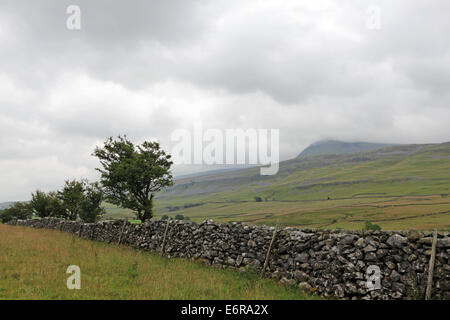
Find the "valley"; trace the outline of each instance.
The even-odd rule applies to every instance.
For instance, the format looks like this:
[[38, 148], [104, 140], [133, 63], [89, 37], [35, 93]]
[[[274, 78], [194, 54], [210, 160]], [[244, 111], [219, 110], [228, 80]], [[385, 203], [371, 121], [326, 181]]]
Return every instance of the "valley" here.
[[[281, 225], [317, 229], [323, 228], [362, 229], [366, 221], [378, 224], [384, 230], [414, 229], [429, 230], [436, 228], [447, 231], [450, 226], [450, 147], [450, 143], [438, 144], [388, 146], [369, 151], [346, 154], [313, 155], [281, 162], [279, 173], [274, 176], [259, 176], [259, 167], [227, 172], [222, 172], [176, 180], [174, 187], [157, 195], [155, 205], [156, 217], [182, 215], [198, 222], [207, 219], [213, 219], [220, 222], [240, 221], [252, 224], [261, 224], [274, 225], [279, 221]], [[108, 218], [133, 218], [130, 211], [107, 205]]]

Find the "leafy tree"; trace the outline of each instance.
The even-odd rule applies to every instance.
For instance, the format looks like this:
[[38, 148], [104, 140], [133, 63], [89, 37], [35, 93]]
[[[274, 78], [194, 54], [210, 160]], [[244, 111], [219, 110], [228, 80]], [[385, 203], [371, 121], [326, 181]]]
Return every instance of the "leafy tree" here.
[[62, 190], [58, 192], [58, 197], [61, 201], [64, 209], [64, 214], [63, 218], [70, 220], [76, 220], [79, 216], [82, 210], [82, 202], [84, 197], [85, 181], [67, 180]]
[[178, 215], [175, 215], [175, 219], [178, 220], [184, 220], [184, 216], [180, 214], [176, 214]]
[[105, 212], [105, 209], [101, 205], [103, 201], [103, 192], [100, 187], [98, 183], [92, 183], [90, 184], [85, 184], [84, 189], [83, 197], [81, 201], [81, 209], [79, 215], [80, 219], [85, 222], [89, 223], [93, 223], [99, 220]]
[[47, 217], [60, 217], [64, 216], [64, 210], [62, 206], [61, 202], [58, 198], [57, 193], [53, 192], [46, 193], [38, 190], [34, 193], [32, 193], [32, 198], [29, 204], [30, 208], [35, 215], [42, 218]]
[[12, 207], [5, 209], [1, 210], [0, 213], [0, 220], [4, 223], [6, 223], [14, 219], [20, 219], [24, 220], [26, 219], [30, 219], [32, 215], [30, 208], [27, 203], [21, 202], [15, 202]]
[[173, 180], [170, 168], [173, 163], [170, 155], [166, 154], [160, 147], [159, 143], [146, 141], [141, 144], [136, 146], [124, 136], [118, 136], [117, 139], [109, 138], [104, 144], [102, 148], [97, 147], [93, 154], [101, 161], [102, 169], [96, 168], [101, 174], [101, 182], [105, 192], [105, 196], [108, 201], [116, 205], [135, 211], [137, 218], [143, 222], [153, 217], [153, 203], [154, 193], [160, 191], [162, 188], [173, 185]]
[[103, 192], [98, 183], [89, 183], [88, 180], [79, 180], [81, 181], [73, 180], [71, 181], [67, 180], [62, 190], [57, 192], [57, 199], [60, 201], [53, 204], [55, 212], [62, 212], [61, 216], [66, 219], [75, 220], [78, 218], [85, 222], [97, 222], [104, 213], [104, 208], [101, 207], [104, 197]]
[[167, 220], [169, 218], [168, 215], [163, 215], [161, 218], [161, 220]]
[[258, 196], [255, 196], [254, 198], [256, 202], [262, 202], [262, 198]]
[[66, 211], [63, 203], [59, 197], [58, 193], [56, 192], [48, 192], [47, 196], [49, 200], [48, 207], [49, 205], [49, 211], [51, 212], [50, 216], [52, 217], [61, 218], [65, 218], [66, 216]]

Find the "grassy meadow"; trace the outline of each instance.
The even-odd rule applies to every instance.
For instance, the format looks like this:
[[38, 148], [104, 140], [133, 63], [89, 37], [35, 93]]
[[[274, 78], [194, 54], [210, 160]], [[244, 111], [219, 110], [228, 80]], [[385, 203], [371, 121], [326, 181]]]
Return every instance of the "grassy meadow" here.
[[[235, 270], [222, 270], [184, 259], [168, 259], [155, 254], [140, 252], [131, 248], [84, 240], [70, 234], [54, 230], [46, 230], [4, 225], [0, 224], [0, 299], [173, 299], [300, 299], [318, 299], [313, 295], [307, 294], [294, 287], [287, 287], [271, 279], [261, 279], [252, 272], [239, 272]], [[66, 274], [68, 265], [78, 265], [81, 270], [81, 290], [68, 290], [65, 283], [70, 274]]]
[[[252, 224], [263, 224], [274, 225], [279, 220], [282, 225], [304, 228], [362, 229], [366, 220], [379, 225], [385, 230], [415, 229], [424, 230], [450, 230], [450, 143], [434, 145], [416, 145], [388, 147], [380, 150], [348, 155], [316, 156], [282, 162], [278, 174], [274, 176], [260, 176], [258, 168], [209, 175], [178, 180], [174, 187], [165, 192], [158, 194], [155, 204], [156, 218], [166, 214], [173, 218], [178, 213], [198, 222], [208, 218], [219, 222], [240, 221]], [[133, 218], [131, 211], [107, 205], [108, 218]], [[262, 202], [255, 202], [255, 196], [262, 198]]]

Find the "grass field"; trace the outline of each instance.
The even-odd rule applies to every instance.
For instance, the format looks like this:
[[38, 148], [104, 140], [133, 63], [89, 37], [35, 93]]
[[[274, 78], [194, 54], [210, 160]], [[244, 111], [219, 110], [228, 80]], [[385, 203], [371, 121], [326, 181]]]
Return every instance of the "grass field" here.
[[[177, 214], [182, 214], [197, 222], [207, 219], [213, 219], [220, 222], [241, 221], [252, 224], [264, 224], [273, 225], [279, 220], [282, 225], [312, 228], [327, 228], [362, 229], [366, 220], [378, 224], [385, 230], [413, 229], [428, 230], [435, 229], [450, 230], [450, 143], [434, 145], [417, 145], [388, 147], [380, 150], [348, 155], [316, 156], [282, 162], [278, 174], [274, 176], [261, 176], [257, 168], [190, 178], [177, 181], [175, 186], [166, 192], [158, 194], [155, 205], [156, 217], [166, 214], [173, 217]], [[130, 211], [108, 205], [108, 216], [114, 218], [134, 217]], [[264, 201], [256, 202], [254, 196], [260, 196]]]
[[[0, 224], [0, 299], [195, 299], [317, 299], [316, 296], [306, 294], [295, 287], [286, 287], [271, 279], [260, 279], [252, 272], [241, 273], [235, 270], [221, 270], [195, 262], [181, 259], [169, 259], [153, 254], [141, 252], [126, 247], [122, 247], [84, 240], [73, 235], [57, 231], [8, 226]], [[66, 272], [68, 265], [78, 265], [81, 270], [81, 290], [67, 290], [66, 281], [69, 276]]]

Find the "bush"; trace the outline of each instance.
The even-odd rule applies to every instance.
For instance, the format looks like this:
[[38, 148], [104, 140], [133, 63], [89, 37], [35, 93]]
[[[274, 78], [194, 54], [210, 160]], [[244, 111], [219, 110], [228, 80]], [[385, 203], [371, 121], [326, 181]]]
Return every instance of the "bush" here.
[[84, 222], [89, 223], [93, 223], [99, 220], [106, 211], [101, 205], [104, 199], [103, 192], [98, 183], [90, 183], [86, 180], [79, 181], [75, 180], [71, 181], [67, 180], [62, 190], [55, 192], [46, 193], [38, 190], [32, 194], [32, 199], [28, 206], [30, 212], [41, 218], [48, 217], [54, 217], [72, 220], [80, 219]]
[[163, 215], [161, 218], [161, 220], [167, 220], [169, 218], [168, 215]]
[[65, 214], [64, 217], [66, 219], [75, 221], [79, 217], [81, 210], [81, 204], [83, 200], [83, 196], [85, 181], [81, 181], [73, 180], [71, 181], [67, 180], [62, 190], [58, 192], [58, 197], [61, 201], [63, 205]]
[[29, 204], [30, 208], [36, 216], [43, 218], [46, 217], [51, 216], [50, 203], [50, 198], [46, 193], [39, 190], [38, 190], [34, 193], [32, 193], [32, 198]]
[[60, 218], [64, 218], [66, 214], [66, 211], [64, 207], [63, 203], [59, 198], [57, 193], [55, 192], [51, 192], [48, 194], [49, 200], [49, 207], [51, 212], [50, 216], [53, 217]]
[[254, 198], [256, 202], [262, 202], [262, 198], [258, 196], [255, 196]]
[[37, 216], [42, 218], [47, 217], [64, 217], [65, 213], [62, 203], [55, 192], [46, 193], [38, 190], [34, 193], [32, 193], [32, 198], [29, 204], [30, 210]]
[[176, 220], [184, 220], [184, 216], [179, 214], [178, 213], [175, 217]]
[[104, 213], [105, 211], [101, 205], [104, 199], [103, 192], [98, 183], [90, 183], [86, 180], [77, 181], [77, 180], [70, 181], [68, 180], [61, 191], [58, 191], [56, 198], [58, 201], [55, 200], [53, 205], [58, 207], [58, 210], [54, 209], [55, 213], [57, 210], [60, 214], [54, 216], [59, 216], [65, 219], [72, 220], [80, 219], [84, 222], [91, 223], [98, 221]]
[[11, 207], [0, 211], [0, 219], [2, 223], [6, 223], [12, 220], [16, 219], [20, 219], [24, 220], [26, 219], [30, 219], [32, 215], [29, 205], [23, 202], [17, 202]]
[[84, 222], [89, 223], [94, 223], [98, 221], [105, 213], [105, 209], [101, 205], [103, 201], [103, 193], [97, 182], [89, 184], [85, 183], [84, 188], [83, 196], [80, 205], [81, 209], [79, 215], [80, 219]]
[[372, 224], [370, 221], [366, 221], [365, 223], [364, 230], [370, 230], [377, 231], [381, 231], [381, 227], [380, 226], [376, 224]]

